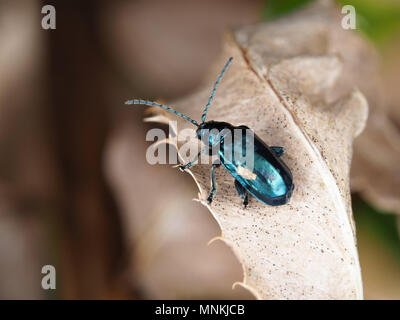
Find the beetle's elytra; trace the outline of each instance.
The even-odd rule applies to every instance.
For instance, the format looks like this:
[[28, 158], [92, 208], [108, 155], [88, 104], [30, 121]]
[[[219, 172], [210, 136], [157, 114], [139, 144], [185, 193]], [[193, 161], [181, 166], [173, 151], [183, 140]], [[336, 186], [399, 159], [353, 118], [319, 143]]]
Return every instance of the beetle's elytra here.
[[[213, 88], [212, 93], [202, 115], [202, 121], [200, 124], [187, 116], [182, 114], [167, 106], [150, 101], [137, 99], [126, 101], [126, 104], [141, 104], [160, 107], [177, 115], [197, 126], [197, 138], [203, 141], [207, 134], [208, 149], [201, 151], [194, 160], [184, 165], [178, 167], [183, 171], [193, 166], [202, 152], [206, 151], [211, 155], [213, 151], [213, 147], [218, 143], [220, 147], [218, 151], [220, 163], [212, 164], [211, 171], [211, 179], [212, 183], [210, 192], [208, 198], [208, 202], [211, 203], [216, 192], [215, 169], [221, 165], [235, 178], [235, 187], [239, 195], [242, 199], [245, 207], [247, 206], [249, 193], [263, 203], [273, 206], [285, 205], [290, 200], [294, 187], [292, 175], [290, 170], [281, 159], [284, 152], [284, 147], [270, 147], [264, 142], [246, 126], [234, 126], [226, 122], [206, 121], [206, 117], [208, 109], [214, 97], [218, 84], [233, 58], [231, 57], [227, 62], [221, 72]], [[250, 140], [247, 135], [242, 134], [242, 141], [225, 143], [224, 138], [225, 134], [230, 133], [232, 137], [235, 130], [248, 130], [252, 133], [251, 137], [251, 143], [254, 143], [253, 165], [251, 171], [245, 166], [247, 165], [234, 157], [227, 162], [226, 154], [234, 154], [238, 152], [242, 154], [246, 154], [246, 143], [250, 143]]]

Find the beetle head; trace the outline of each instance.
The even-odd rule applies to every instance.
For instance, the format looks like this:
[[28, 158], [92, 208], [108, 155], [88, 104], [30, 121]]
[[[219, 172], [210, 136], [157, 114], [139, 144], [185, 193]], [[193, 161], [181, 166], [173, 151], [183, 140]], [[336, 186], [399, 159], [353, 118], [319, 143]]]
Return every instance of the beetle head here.
[[232, 128], [232, 125], [226, 122], [219, 122], [211, 120], [200, 124], [196, 131], [196, 135], [198, 139], [211, 146], [218, 144], [223, 137], [227, 134], [229, 134]]

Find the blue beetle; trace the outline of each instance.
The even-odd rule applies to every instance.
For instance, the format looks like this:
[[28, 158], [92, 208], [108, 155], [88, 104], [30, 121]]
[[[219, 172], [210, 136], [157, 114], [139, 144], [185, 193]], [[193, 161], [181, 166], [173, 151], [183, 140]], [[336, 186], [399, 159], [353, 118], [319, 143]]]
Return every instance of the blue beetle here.
[[[137, 99], [129, 100], [124, 103], [129, 104], [143, 104], [143, 105], [160, 107], [173, 113], [181, 117], [190, 122], [197, 127], [196, 133], [199, 140], [208, 141], [208, 148], [199, 152], [195, 159], [184, 165], [178, 167], [183, 171], [193, 166], [197, 161], [202, 152], [207, 151], [209, 155], [213, 155], [214, 146], [218, 143], [220, 148], [218, 149], [219, 163], [213, 163], [211, 169], [211, 190], [207, 199], [210, 205], [216, 192], [215, 169], [222, 164], [225, 168], [235, 179], [235, 187], [239, 195], [243, 200], [244, 207], [248, 206], [248, 195], [249, 193], [263, 203], [268, 205], [275, 206], [284, 205], [290, 200], [294, 187], [292, 175], [290, 170], [284, 163], [281, 158], [284, 153], [284, 148], [279, 146], [269, 146], [265, 143], [251, 130], [245, 126], [234, 126], [226, 122], [206, 121], [206, 117], [208, 109], [214, 97], [218, 85], [221, 79], [233, 58], [231, 57], [225, 65], [213, 87], [212, 93], [202, 115], [202, 121], [200, 124], [187, 116], [182, 114], [167, 106], [150, 101]], [[246, 163], [239, 160], [234, 156], [227, 159], [227, 154], [230, 155], [240, 152], [244, 155], [246, 154], [246, 143], [253, 143], [253, 167], [251, 171], [246, 167]], [[224, 137], [226, 140], [226, 134], [233, 136], [235, 130], [241, 130], [250, 132], [253, 139], [249, 139], [249, 135], [241, 135], [243, 138], [239, 141], [224, 143]]]

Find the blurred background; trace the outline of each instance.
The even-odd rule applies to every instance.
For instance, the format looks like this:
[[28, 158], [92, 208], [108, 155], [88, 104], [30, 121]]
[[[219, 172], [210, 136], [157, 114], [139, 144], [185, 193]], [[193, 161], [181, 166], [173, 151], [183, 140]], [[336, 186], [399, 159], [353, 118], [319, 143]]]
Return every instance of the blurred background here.
[[[205, 244], [213, 237], [219, 235], [219, 228], [205, 207], [191, 200], [198, 194], [191, 177], [167, 166], [146, 164], [145, 152], [150, 143], [145, 141], [145, 133], [154, 126], [143, 122], [144, 107], [128, 108], [122, 102], [133, 97], [169, 100], [187, 95], [197, 86], [220, 51], [224, 32], [230, 28], [274, 19], [300, 8], [311, 1], [169, 0], [88, 0], [74, 1], [0, 0], [0, 299], [21, 299], [253, 299], [252, 295], [242, 288], [231, 289], [232, 283], [242, 280], [242, 268], [228, 247], [222, 243]], [[367, 188], [354, 188], [353, 205], [366, 299], [400, 299], [400, 241], [399, 237], [400, 191], [400, 150], [373, 169], [386, 178], [382, 183], [388, 186], [386, 194], [377, 196]], [[339, 0], [340, 5], [353, 4], [357, 13], [357, 30], [375, 46], [379, 54], [386, 101], [382, 112], [391, 123], [393, 142], [400, 148], [400, 105], [399, 85], [400, 61], [400, 0]], [[58, 285], [54, 291], [41, 289], [42, 265], [55, 265]], [[56, 8], [56, 30], [44, 30], [41, 26], [43, 6], [49, 4]], [[382, 142], [376, 137], [376, 146]]]

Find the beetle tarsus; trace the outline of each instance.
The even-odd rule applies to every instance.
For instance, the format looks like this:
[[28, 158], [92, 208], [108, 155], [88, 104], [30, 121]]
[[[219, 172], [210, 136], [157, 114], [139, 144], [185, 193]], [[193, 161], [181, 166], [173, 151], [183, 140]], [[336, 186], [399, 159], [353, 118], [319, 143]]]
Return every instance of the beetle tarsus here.
[[244, 208], [245, 210], [247, 208], [248, 202], [248, 194], [246, 194], [243, 202]]
[[242, 186], [238, 180], [235, 180], [235, 187], [238, 193], [238, 194], [243, 201], [244, 208], [245, 210], [248, 204], [248, 193], [246, 189]]

